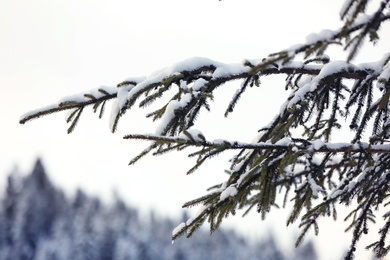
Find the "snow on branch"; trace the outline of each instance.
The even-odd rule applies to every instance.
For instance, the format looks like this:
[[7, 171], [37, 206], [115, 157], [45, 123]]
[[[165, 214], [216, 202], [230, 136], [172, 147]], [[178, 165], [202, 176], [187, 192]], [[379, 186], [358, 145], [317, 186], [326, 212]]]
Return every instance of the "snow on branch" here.
[[55, 104], [50, 105], [39, 109], [33, 110], [21, 116], [19, 121], [22, 125], [28, 121], [50, 114], [66, 110], [72, 110], [66, 117], [66, 122], [72, 122], [68, 130], [68, 134], [72, 132], [77, 122], [82, 111], [85, 106], [93, 105], [93, 109], [95, 113], [96, 113], [100, 106], [99, 118], [101, 118], [103, 114], [106, 101], [114, 98], [117, 96], [117, 92], [116, 88], [105, 86], [99, 87], [101, 88], [91, 90], [91, 91], [84, 93], [65, 97], [61, 99]]
[[[164, 121], [156, 132], [165, 134], [168, 127], [169, 122], [175, 118], [174, 113], [175, 110], [188, 110], [195, 107], [205, 105], [201, 104], [215, 88], [229, 81], [240, 79], [247, 79], [247, 83], [256, 81], [258, 77], [275, 74], [316, 75], [318, 81], [323, 78], [333, 76], [338, 72], [340, 77], [347, 79], [365, 79], [369, 74], [371, 78], [375, 78], [379, 75], [371, 74], [366, 70], [356, 68], [351, 72], [352, 65], [344, 66], [338, 66], [337, 62], [331, 62], [325, 66], [320, 64], [308, 64], [291, 62], [279, 67], [274, 64], [264, 68], [258, 75], [252, 76], [253, 70], [252, 66], [259, 66], [246, 61], [242, 64], [225, 64], [202, 58], [194, 58], [183, 61], [165, 69], [155, 73], [148, 77], [136, 78], [131, 78], [119, 84], [116, 89], [111, 87], [102, 87], [83, 94], [74, 95], [62, 99], [56, 104], [29, 112], [23, 115], [20, 119], [20, 123], [24, 123], [32, 119], [45, 115], [65, 110], [76, 109], [94, 104], [94, 111], [100, 105], [111, 99], [115, 100], [112, 108], [110, 120], [110, 128], [115, 131], [120, 117], [125, 111], [129, 109], [141, 95], [156, 90], [158, 91], [154, 94], [150, 94], [141, 101], [140, 105], [144, 106], [154, 98], [161, 97], [163, 93], [176, 83], [180, 88], [181, 95], [172, 99], [163, 110], [153, 119], [157, 119], [164, 115]], [[388, 74], [381, 73], [382, 78]], [[190, 84], [194, 85], [189, 88]]]

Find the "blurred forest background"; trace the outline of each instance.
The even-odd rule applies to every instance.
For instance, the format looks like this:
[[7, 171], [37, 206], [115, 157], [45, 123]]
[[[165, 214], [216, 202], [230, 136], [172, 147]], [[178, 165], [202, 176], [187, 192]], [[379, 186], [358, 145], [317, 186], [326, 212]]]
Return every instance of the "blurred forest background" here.
[[[36, 260], [83, 260], [88, 259], [121, 260], [136, 259], [140, 260], [157, 259], [195, 260], [212, 259], [216, 260], [221, 259], [296, 260], [318, 259], [313, 245], [310, 240], [291, 254], [285, 254], [271, 234], [266, 240], [248, 241], [231, 230], [221, 228], [211, 235], [206, 229], [198, 231], [191, 239], [181, 238], [172, 245], [170, 234], [179, 221], [179, 219], [161, 218], [152, 213], [146, 218], [141, 215], [138, 210], [125, 203], [119, 196], [110, 204], [104, 203], [97, 198], [88, 196], [85, 192], [79, 189], [73, 198], [68, 198], [60, 188], [53, 185], [45, 171], [42, 161], [38, 159], [30, 174], [21, 174], [15, 170], [9, 174], [7, 183], [1, 199], [0, 214], [0, 259], [7, 260], [27, 259]], [[182, 218], [187, 219], [187, 215]]]

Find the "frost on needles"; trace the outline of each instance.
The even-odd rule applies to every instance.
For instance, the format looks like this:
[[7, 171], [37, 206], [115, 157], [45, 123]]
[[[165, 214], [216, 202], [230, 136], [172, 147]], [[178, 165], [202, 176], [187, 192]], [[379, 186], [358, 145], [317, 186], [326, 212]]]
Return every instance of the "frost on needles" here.
[[[69, 110], [66, 120], [70, 125], [68, 133], [73, 131], [85, 107], [90, 106], [102, 117], [106, 102], [113, 100], [109, 125], [112, 132], [116, 130], [121, 117], [135, 105], [145, 107], [164, 96], [174, 93], [162, 107], [158, 107], [146, 116], [159, 123], [153, 134], [128, 134], [123, 138], [149, 141], [150, 145], [130, 162], [131, 165], [147, 154], [157, 155], [172, 151], [185, 152], [185, 148], [194, 148], [188, 155], [196, 161], [187, 173], [192, 173], [208, 159], [227, 151], [235, 150], [236, 154], [229, 162], [227, 180], [223, 183], [218, 183], [204, 196], [185, 203], [183, 207], [201, 206], [199, 212], [186, 222], [179, 225], [172, 234], [173, 240], [185, 233], [189, 238], [206, 220], [210, 225], [211, 233], [219, 227], [223, 219], [230, 214], [234, 215], [237, 209], [255, 210], [264, 218], [273, 207], [277, 207], [276, 198], [284, 197], [283, 207], [291, 207], [291, 213], [287, 220], [287, 226], [298, 221], [302, 232], [295, 245], [299, 245], [310, 228], [317, 234], [319, 230], [317, 220], [321, 217], [336, 217], [336, 204], [353, 205], [353, 209], [346, 219], [347, 229], [354, 233], [345, 259], [353, 259], [359, 238], [369, 232], [370, 224], [377, 216], [379, 210], [386, 212], [388, 205], [390, 170], [389, 162], [390, 158], [390, 53], [384, 54], [382, 59], [354, 65], [353, 60], [359, 51], [364, 51], [363, 44], [367, 39], [374, 43], [380, 41], [379, 28], [390, 19], [390, 1], [346, 0], [340, 12], [343, 25], [339, 30], [324, 30], [317, 34], [310, 34], [304, 43], [291, 47], [258, 60], [246, 60], [238, 64], [225, 64], [205, 58], [191, 58], [142, 78], [130, 78], [113, 87], [104, 87], [78, 95], [68, 97], [53, 105], [29, 112], [21, 117], [20, 124], [35, 118], [63, 110]], [[233, 112], [237, 103], [248, 87], [259, 86], [261, 77], [279, 74], [287, 79], [282, 87], [291, 93], [268, 125], [260, 127], [253, 142], [248, 143], [237, 140], [210, 140], [196, 126], [195, 120], [202, 110], [209, 110], [216, 89], [224, 87], [227, 82], [235, 81], [237, 89], [226, 109], [225, 116]], [[385, 224], [379, 231], [378, 239], [367, 246], [379, 257], [385, 256], [390, 249], [386, 239], [390, 226], [390, 213], [384, 213]], [[340, 128], [350, 131], [351, 138], [343, 143], [330, 142], [334, 130]], [[346, 54], [345, 60], [332, 60], [326, 53], [330, 45], [342, 48]], [[365, 14], [369, 4], [377, 7], [373, 13]], [[262, 89], [258, 88], [259, 96]]]

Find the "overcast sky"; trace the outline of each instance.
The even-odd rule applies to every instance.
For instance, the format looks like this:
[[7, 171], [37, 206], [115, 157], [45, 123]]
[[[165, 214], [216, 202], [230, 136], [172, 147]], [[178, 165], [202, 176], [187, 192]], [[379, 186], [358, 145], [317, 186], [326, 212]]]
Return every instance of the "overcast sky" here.
[[[334, 29], [341, 27], [338, 14], [343, 1], [335, 0], [266, 1], [232, 0], [166, 0], [126, 1], [34, 0], [0, 0], [0, 116], [1, 120], [0, 151], [0, 171], [4, 178], [15, 165], [19, 165], [21, 172], [29, 171], [38, 156], [42, 158], [50, 176], [57, 185], [63, 187], [70, 195], [78, 186], [107, 200], [115, 189], [131, 203], [145, 210], [153, 209], [164, 215], [174, 215], [181, 211], [181, 204], [202, 195], [208, 187], [224, 180], [223, 170], [228, 156], [218, 158], [215, 162], [210, 162], [191, 176], [186, 176], [184, 172], [192, 166], [185, 156], [176, 153], [156, 158], [148, 157], [132, 167], [127, 166], [128, 161], [148, 144], [122, 140], [122, 136], [129, 133], [153, 132], [153, 125], [142, 117], [146, 111], [136, 110], [128, 113], [123, 117], [116, 134], [111, 134], [108, 127], [108, 114], [101, 120], [87, 108], [74, 134], [66, 135], [65, 113], [53, 115], [22, 125], [17, 124], [20, 116], [30, 110], [54, 103], [64, 96], [107, 85], [113, 85], [128, 77], [143, 76], [187, 58], [201, 56], [228, 63], [237, 63], [246, 58], [261, 58], [295, 44], [304, 42], [307, 34], [327, 28]], [[272, 109], [278, 111], [280, 98], [283, 94], [283, 85], [272, 84], [267, 87], [264, 79], [262, 92], [253, 90], [256, 96], [244, 98], [232, 120], [244, 120], [233, 124], [223, 118], [223, 112], [234, 90], [233, 86], [222, 90], [213, 107], [217, 111], [199, 120], [200, 125], [209, 126], [208, 132], [201, 129], [206, 136], [212, 139], [221, 136], [251, 140], [258, 129], [273, 117]], [[277, 237], [292, 244], [291, 239], [297, 235], [296, 229], [285, 229], [285, 213], [276, 213], [284, 216], [281, 223], [271, 221], [273, 215], [264, 223], [253, 224], [255, 228], [247, 228], [258, 216], [254, 214], [247, 220], [236, 216], [236, 221], [227, 221], [229, 226], [235, 225], [251, 236], [266, 234], [270, 229], [278, 231]], [[341, 241], [328, 238], [336, 231], [341, 233], [346, 224], [341, 223], [328, 228], [320, 226], [320, 237], [316, 245], [325, 259], [334, 259], [340, 255], [340, 250], [349, 242], [350, 234], [346, 236], [340, 235]], [[383, 56], [379, 46], [369, 57], [374, 60]], [[244, 109], [253, 109], [253, 118], [243, 118]], [[238, 128], [246, 123], [251, 127]]]

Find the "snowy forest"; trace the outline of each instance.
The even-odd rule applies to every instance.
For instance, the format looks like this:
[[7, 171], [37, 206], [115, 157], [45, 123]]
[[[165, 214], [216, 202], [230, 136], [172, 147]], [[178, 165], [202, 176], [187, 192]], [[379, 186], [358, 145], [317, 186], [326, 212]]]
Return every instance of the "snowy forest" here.
[[68, 198], [61, 189], [53, 184], [46, 173], [41, 160], [37, 160], [33, 170], [30, 174], [23, 176], [15, 172], [9, 174], [7, 184], [2, 196], [0, 211], [0, 259], [7, 260], [31, 259], [38, 260], [63, 260], [110, 259], [123, 260], [136, 259], [140, 260], [153, 259], [175, 259], [179, 260], [190, 259], [242, 259], [291, 260], [318, 259], [312, 242], [308, 242], [288, 255], [284, 253], [272, 236], [264, 240], [256, 242], [246, 240], [232, 231], [222, 228], [211, 235], [202, 229], [190, 239], [179, 239], [172, 244], [170, 234], [177, 220], [166, 218], [160, 218], [151, 212], [149, 219], [142, 218], [138, 210], [127, 205], [118, 195], [111, 205], [104, 204], [100, 199], [89, 196], [79, 189], [73, 198]]

